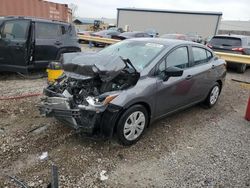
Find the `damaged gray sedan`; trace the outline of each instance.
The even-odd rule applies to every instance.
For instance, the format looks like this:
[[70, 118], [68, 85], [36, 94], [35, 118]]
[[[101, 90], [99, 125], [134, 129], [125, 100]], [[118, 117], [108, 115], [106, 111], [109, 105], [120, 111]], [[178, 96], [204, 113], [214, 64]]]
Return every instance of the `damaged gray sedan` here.
[[143, 39], [132, 39], [120, 42], [110, 46], [96, 53], [78, 53], [64, 54], [62, 62], [65, 74], [54, 83], [43, 90], [46, 97], [42, 99], [40, 110], [43, 115], [52, 116], [80, 131], [89, 135], [106, 138], [110, 138], [115, 134], [122, 145], [130, 145], [138, 141], [149, 124], [158, 119], [177, 111], [202, 102], [211, 107], [216, 104], [220, 93], [224, 83], [226, 72], [225, 61], [217, 58], [211, 50], [204, 46], [199, 44], [185, 41], [162, 39], [145, 38]]

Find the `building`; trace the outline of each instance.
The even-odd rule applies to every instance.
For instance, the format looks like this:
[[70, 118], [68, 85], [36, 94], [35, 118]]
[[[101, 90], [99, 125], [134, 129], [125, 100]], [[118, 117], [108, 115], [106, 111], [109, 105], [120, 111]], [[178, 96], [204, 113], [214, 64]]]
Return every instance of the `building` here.
[[208, 36], [217, 34], [218, 29], [222, 15], [222, 12], [203, 12], [183, 11], [161, 10], [149, 9], [127, 8], [117, 8], [117, 26], [123, 28], [128, 27], [130, 31], [144, 31], [150, 29], [155, 29], [159, 34], [172, 33], [178, 33], [187, 34], [189, 33], [201, 35], [203, 38]]
[[220, 25], [218, 34], [233, 34], [246, 35], [250, 36], [250, 21], [230, 21], [224, 20], [226, 21], [222, 20]]
[[67, 22], [71, 22], [72, 20], [72, 13], [70, 8], [69, 8], [67, 4], [62, 4], [50, 2], [42, 0], [0, 0], [0, 17], [7, 16], [23, 16], [40, 18], [54, 20]]

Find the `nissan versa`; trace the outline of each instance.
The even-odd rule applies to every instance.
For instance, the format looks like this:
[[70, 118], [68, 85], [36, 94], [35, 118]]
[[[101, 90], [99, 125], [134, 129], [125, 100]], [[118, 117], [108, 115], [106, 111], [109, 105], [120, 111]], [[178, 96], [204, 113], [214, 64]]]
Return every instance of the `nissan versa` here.
[[215, 105], [217, 101], [224, 83], [226, 72], [226, 66], [225, 61], [219, 59], [214, 55], [213, 51], [203, 45], [191, 42], [178, 40], [150, 38], [143, 38], [139, 39], [131, 39], [120, 42], [110, 46], [96, 53], [74, 53], [64, 54], [62, 62], [65, 73], [66, 74], [43, 90], [45, 95], [40, 106], [41, 113], [47, 116], [54, 116], [59, 120], [70, 125], [74, 128], [90, 135], [95, 135], [106, 138], [116, 135], [120, 143], [124, 145], [129, 145], [133, 144], [139, 140], [150, 123], [158, 119], [177, 111], [202, 102], [211, 107]]

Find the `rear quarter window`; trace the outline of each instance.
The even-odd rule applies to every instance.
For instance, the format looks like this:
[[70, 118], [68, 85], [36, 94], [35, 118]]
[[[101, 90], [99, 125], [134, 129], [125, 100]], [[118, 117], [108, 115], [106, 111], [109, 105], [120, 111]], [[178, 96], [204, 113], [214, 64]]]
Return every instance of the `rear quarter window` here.
[[242, 44], [242, 42], [240, 38], [226, 37], [215, 37], [211, 39], [210, 43], [211, 45], [222, 46], [241, 46]]

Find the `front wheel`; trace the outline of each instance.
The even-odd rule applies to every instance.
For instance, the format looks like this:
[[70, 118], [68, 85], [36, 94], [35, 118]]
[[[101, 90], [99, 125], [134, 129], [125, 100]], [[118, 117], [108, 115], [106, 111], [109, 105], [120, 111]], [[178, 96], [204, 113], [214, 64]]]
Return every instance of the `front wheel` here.
[[220, 90], [221, 90], [220, 86], [217, 82], [212, 88], [209, 93], [205, 101], [205, 105], [209, 108], [213, 107], [215, 105], [218, 100], [220, 94]]
[[119, 119], [117, 127], [117, 135], [119, 142], [123, 145], [128, 146], [133, 144], [137, 142], [141, 137], [144, 131], [147, 126], [148, 122], [148, 113], [146, 109], [141, 105], [134, 105], [124, 112], [120, 119]]

